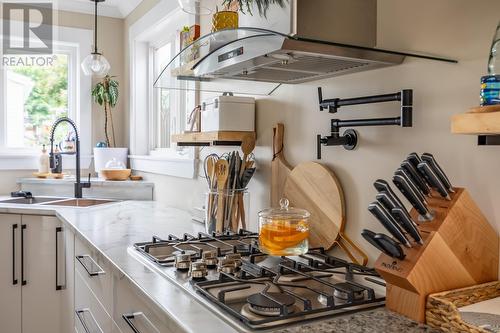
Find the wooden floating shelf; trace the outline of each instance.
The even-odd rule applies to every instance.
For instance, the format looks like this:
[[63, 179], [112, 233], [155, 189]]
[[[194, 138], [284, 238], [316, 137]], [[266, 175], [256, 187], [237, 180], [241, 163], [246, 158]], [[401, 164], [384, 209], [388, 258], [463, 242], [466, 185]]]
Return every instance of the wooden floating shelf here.
[[236, 131], [217, 131], [215, 132], [198, 132], [179, 134], [172, 135], [171, 138], [172, 141], [177, 143], [178, 146], [240, 146], [244, 138], [249, 137], [255, 141], [256, 139], [256, 132]]
[[451, 122], [451, 132], [454, 134], [488, 135], [500, 135], [500, 106], [494, 105], [493, 106], [477, 107], [472, 108], [466, 113], [453, 116]]

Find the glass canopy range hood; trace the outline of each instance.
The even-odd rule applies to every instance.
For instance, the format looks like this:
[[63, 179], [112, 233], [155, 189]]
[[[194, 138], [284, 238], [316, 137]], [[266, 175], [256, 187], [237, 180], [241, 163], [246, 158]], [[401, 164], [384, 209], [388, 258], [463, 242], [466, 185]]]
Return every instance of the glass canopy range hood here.
[[[192, 43], [175, 56], [164, 69], [154, 84], [157, 88], [219, 92], [229, 91], [237, 94], [270, 95], [280, 84], [296, 84], [368, 70], [401, 64], [406, 56], [410, 56], [449, 62], [457, 62], [453, 60], [421, 55], [383, 50], [367, 47], [321, 41], [291, 36], [269, 30], [257, 28], [239, 28], [219, 31], [205, 35]], [[258, 84], [248, 84], [255, 80]]]

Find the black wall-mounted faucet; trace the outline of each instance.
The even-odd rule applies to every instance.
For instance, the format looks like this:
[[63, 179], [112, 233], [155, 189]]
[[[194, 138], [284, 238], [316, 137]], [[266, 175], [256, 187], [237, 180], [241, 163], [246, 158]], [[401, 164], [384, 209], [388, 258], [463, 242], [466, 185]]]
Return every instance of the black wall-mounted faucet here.
[[68, 117], [61, 117], [55, 121], [52, 127], [50, 135], [50, 155], [49, 153], [50, 168], [54, 168], [56, 163], [55, 162], [55, 155], [53, 150], [54, 146], [54, 134], [56, 129], [58, 125], [64, 122], [69, 123], [74, 130], [76, 138], [75, 147], [75, 152], [61, 152], [57, 154], [76, 154], [76, 181], [74, 185], [74, 194], [75, 198], [82, 198], [82, 188], [91, 188], [90, 177], [90, 173], [89, 175], [88, 182], [84, 183], [81, 182], [81, 178], [80, 157], [80, 143], [79, 136], [76, 124]]
[[386, 102], [397, 101], [401, 101], [401, 107], [400, 116], [389, 118], [380, 118], [345, 120], [331, 119], [331, 135], [324, 137], [317, 135], [317, 158], [321, 160], [321, 146], [341, 145], [347, 150], [352, 150], [356, 147], [358, 138], [357, 132], [353, 129], [347, 129], [341, 136], [339, 128], [346, 127], [377, 126], [391, 126], [412, 127], [413, 95], [413, 90], [406, 89], [396, 93], [344, 99], [339, 98], [323, 100], [321, 86], [318, 90], [320, 112], [326, 109], [331, 113], [336, 113], [340, 107], [345, 106]]

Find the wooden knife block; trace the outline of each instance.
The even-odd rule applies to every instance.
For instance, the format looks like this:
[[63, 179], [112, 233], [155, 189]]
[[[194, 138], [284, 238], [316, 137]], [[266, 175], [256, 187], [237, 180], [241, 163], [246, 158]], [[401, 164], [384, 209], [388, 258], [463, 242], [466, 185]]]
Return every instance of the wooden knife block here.
[[[387, 283], [386, 305], [388, 309], [420, 322], [425, 322], [425, 315], [426, 297], [430, 294], [492, 281], [498, 279], [499, 251], [499, 241], [497, 233], [485, 218], [466, 190], [462, 188], [456, 188], [451, 201], [442, 200], [437, 193], [429, 202], [430, 207], [435, 211], [435, 219], [430, 222], [418, 222], [421, 233], [424, 241], [424, 245], [414, 244], [412, 248], [405, 248], [406, 260], [398, 260], [383, 254], [378, 258], [375, 267]], [[415, 221], [418, 221], [418, 213], [412, 209], [411, 214]]]

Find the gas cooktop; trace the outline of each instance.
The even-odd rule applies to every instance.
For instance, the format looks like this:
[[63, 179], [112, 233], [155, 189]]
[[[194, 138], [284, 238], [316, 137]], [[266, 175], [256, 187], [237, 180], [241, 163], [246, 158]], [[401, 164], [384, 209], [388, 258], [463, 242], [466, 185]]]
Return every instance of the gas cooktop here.
[[164, 239], [154, 236], [150, 242], [136, 243], [130, 252], [154, 269], [181, 287], [233, 325], [243, 329], [263, 329], [332, 315], [359, 311], [385, 305], [385, 283], [374, 269], [352, 263], [329, 255], [321, 248], [310, 249], [306, 255], [290, 257], [273, 257], [260, 252], [258, 248], [258, 235], [241, 229], [238, 233], [210, 234], [200, 233], [196, 236], [185, 234], [181, 237], [171, 235]]

